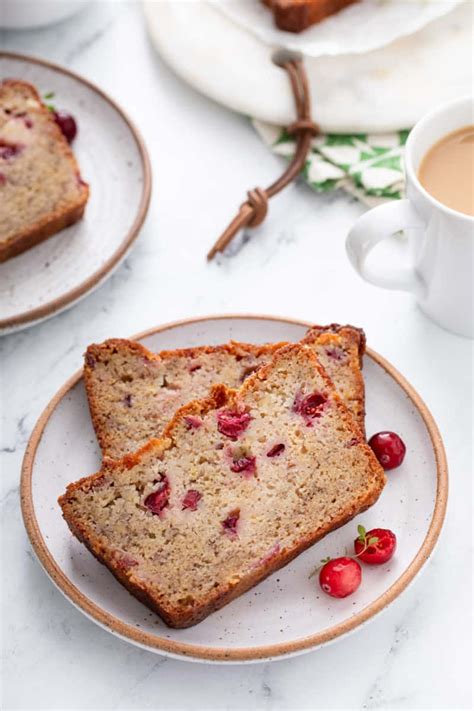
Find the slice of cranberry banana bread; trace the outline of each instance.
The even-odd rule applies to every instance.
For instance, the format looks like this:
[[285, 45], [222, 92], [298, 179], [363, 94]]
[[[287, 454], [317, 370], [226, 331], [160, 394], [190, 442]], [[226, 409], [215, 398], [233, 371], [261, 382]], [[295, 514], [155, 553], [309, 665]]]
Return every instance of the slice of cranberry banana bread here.
[[[114, 339], [88, 348], [85, 356], [84, 377], [92, 419], [98, 440], [104, 455], [113, 458], [118, 458], [143, 446], [150, 438], [158, 436], [179, 407], [193, 400], [205, 397], [213, 384], [222, 383], [232, 388], [238, 388], [247, 376], [269, 359], [282, 344], [258, 346], [248, 344], [234, 343], [212, 347], [202, 347], [162, 352], [156, 355], [138, 343]], [[315, 351], [341, 395], [357, 419], [360, 427], [364, 429], [364, 388], [360, 365], [365, 342], [362, 332], [355, 328], [334, 325], [329, 327], [313, 327], [304, 339]]]
[[78, 166], [68, 143], [49, 110], [42, 102], [35, 88], [26, 82], [15, 80], [0, 81], [0, 263], [22, 252], [76, 221], [82, 217], [89, 193], [88, 186], [81, 179]]
[[386, 476], [310, 347], [297, 344], [281, 348], [266, 365], [248, 378], [238, 391], [215, 385], [209, 398], [186, 405], [177, 412], [160, 439], [152, 440], [137, 452], [117, 461], [105, 460], [100, 472], [70, 485], [59, 501], [64, 517], [75, 536], [137, 597], [162, 617], [171, 627], [185, 627], [197, 623], [290, 561], [309, 546], [374, 503], [383, 489]]

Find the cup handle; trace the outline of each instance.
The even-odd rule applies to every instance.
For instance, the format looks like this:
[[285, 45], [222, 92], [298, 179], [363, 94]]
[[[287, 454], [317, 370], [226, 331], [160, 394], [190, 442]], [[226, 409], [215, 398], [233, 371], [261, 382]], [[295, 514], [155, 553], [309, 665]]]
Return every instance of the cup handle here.
[[402, 229], [423, 229], [425, 224], [409, 200], [404, 199], [382, 204], [374, 208], [361, 216], [356, 222], [348, 234], [346, 248], [349, 258], [354, 268], [364, 280], [383, 288], [409, 291], [418, 294], [423, 290], [423, 283], [413, 266], [409, 267], [393, 265], [387, 268], [375, 268], [368, 265], [366, 259], [374, 246]]

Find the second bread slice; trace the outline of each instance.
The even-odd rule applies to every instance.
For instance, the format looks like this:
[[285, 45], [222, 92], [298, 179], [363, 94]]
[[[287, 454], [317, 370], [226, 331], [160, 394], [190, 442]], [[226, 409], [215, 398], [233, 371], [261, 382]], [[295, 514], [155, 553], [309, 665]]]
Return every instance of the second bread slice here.
[[[100, 344], [89, 346], [85, 357], [84, 378], [93, 424], [104, 456], [118, 458], [143, 446], [150, 438], [159, 436], [175, 411], [181, 406], [195, 399], [205, 397], [213, 384], [220, 383], [232, 388], [238, 388], [249, 375], [269, 360], [282, 344], [269, 344], [261, 346], [233, 342], [225, 345], [200, 347], [153, 353], [137, 342], [113, 339]], [[364, 431], [364, 386], [361, 370], [361, 361], [365, 345], [364, 332], [354, 327], [333, 324], [327, 327], [315, 326], [308, 331], [303, 341], [312, 348], [359, 425]]]

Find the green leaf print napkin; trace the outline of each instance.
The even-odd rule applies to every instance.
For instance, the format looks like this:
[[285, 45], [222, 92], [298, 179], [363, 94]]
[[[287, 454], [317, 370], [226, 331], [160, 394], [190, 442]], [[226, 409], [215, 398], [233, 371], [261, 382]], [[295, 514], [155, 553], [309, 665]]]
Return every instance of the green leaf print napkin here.
[[[403, 158], [404, 148], [409, 131], [405, 130], [399, 132], [384, 134], [331, 134], [319, 135], [315, 137], [303, 171], [303, 177], [310, 186], [318, 192], [326, 192], [341, 188], [361, 201], [371, 207], [390, 199], [398, 199], [403, 196], [404, 190]], [[266, 144], [277, 154], [289, 158], [294, 154], [295, 139], [287, 133], [285, 129], [253, 120], [253, 125]]]

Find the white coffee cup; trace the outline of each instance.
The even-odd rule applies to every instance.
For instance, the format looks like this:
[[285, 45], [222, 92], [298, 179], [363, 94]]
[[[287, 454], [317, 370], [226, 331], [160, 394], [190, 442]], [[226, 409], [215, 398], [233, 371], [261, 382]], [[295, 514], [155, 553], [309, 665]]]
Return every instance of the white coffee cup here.
[[[351, 263], [362, 278], [371, 283], [384, 288], [410, 291], [414, 293], [422, 311], [443, 327], [460, 335], [474, 338], [474, 218], [449, 208], [430, 195], [419, 182], [417, 174], [422, 159], [433, 144], [450, 132], [474, 123], [474, 104], [471, 96], [450, 102], [431, 112], [419, 121], [410, 133], [406, 146], [405, 165], [407, 198], [383, 204], [367, 212], [358, 219], [347, 237], [346, 247]], [[397, 239], [394, 235], [401, 230], [408, 230], [407, 248], [411, 253], [411, 266], [392, 264], [376, 266], [367, 263], [368, 255], [376, 245], [387, 238]]]

